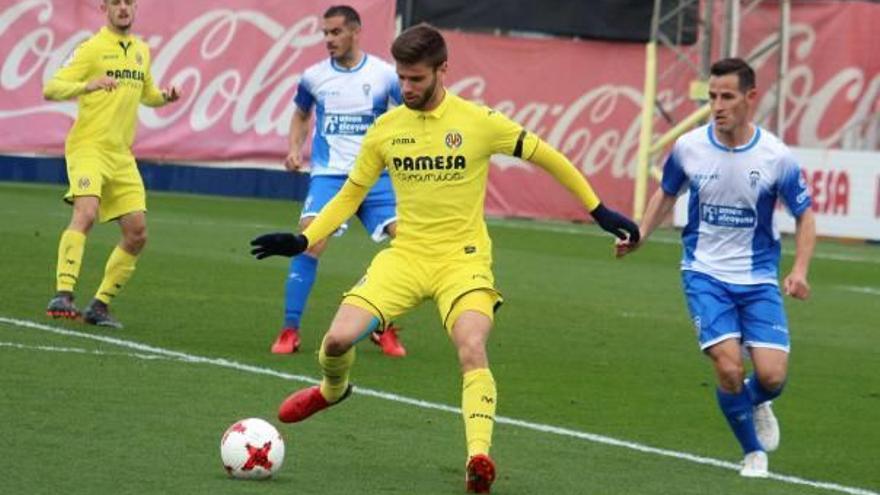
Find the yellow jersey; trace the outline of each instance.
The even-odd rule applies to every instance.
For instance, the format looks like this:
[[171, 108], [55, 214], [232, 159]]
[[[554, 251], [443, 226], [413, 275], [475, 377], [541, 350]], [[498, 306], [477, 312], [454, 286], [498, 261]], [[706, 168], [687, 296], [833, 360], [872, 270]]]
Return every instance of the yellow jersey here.
[[430, 111], [414, 111], [402, 105], [380, 116], [366, 133], [360, 152], [346, 184], [326, 206], [303, 233], [311, 245], [323, 239], [354, 213], [382, 172], [388, 169], [397, 200], [397, 234], [391, 245], [420, 256], [447, 260], [477, 256], [491, 259], [491, 242], [483, 216], [485, 197], [491, 154], [504, 154], [529, 160], [547, 171], [581, 201], [587, 211], [593, 211], [601, 202], [587, 181], [564, 155], [502, 114], [487, 107], [475, 104], [447, 92], [438, 107]]
[[497, 153], [529, 158], [537, 145], [537, 138], [501, 113], [447, 93], [441, 103], [432, 111], [417, 111], [400, 106], [382, 115], [368, 131], [349, 179], [356, 184], [368, 187], [374, 183], [384, 169], [388, 170], [396, 194], [398, 219], [397, 234], [391, 245], [430, 257], [454, 258], [460, 256], [491, 255], [491, 243], [483, 216], [484, 203], [491, 155]]
[[[92, 148], [119, 153], [130, 154], [136, 128], [138, 107], [141, 102], [149, 106], [156, 107], [165, 104], [165, 99], [161, 91], [154, 85], [150, 69], [151, 60], [149, 46], [134, 35], [120, 36], [105, 27], [77, 48], [68, 62], [54, 74], [53, 78], [44, 85], [44, 97], [51, 100], [63, 100], [78, 97], [78, 114], [66, 141], [66, 154], [84, 148]], [[114, 78], [118, 85], [113, 91], [99, 90], [86, 94], [85, 88], [88, 82], [104, 75]]]

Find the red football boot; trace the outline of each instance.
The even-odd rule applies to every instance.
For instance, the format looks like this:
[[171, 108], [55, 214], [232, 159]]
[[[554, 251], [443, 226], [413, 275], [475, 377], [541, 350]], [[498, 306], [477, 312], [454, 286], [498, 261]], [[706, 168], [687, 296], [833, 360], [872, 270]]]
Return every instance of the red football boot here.
[[382, 349], [382, 352], [386, 355], [392, 357], [403, 357], [406, 355], [406, 351], [398, 336], [399, 328], [389, 325], [386, 329], [380, 332], [373, 332], [371, 335], [371, 341]]
[[300, 339], [298, 329], [290, 327], [284, 327], [277, 337], [271, 348], [271, 352], [275, 354], [288, 354], [295, 353], [298, 349], [300, 345]]
[[466, 491], [469, 493], [490, 493], [491, 486], [494, 481], [496, 476], [495, 469], [495, 465], [491, 458], [486, 454], [478, 454], [469, 459], [466, 470]]
[[290, 423], [302, 421], [316, 413], [333, 405], [340, 403], [350, 395], [353, 387], [350, 383], [343, 395], [338, 401], [331, 403], [326, 400], [320, 391], [320, 386], [318, 385], [299, 390], [288, 397], [280, 406], [278, 416], [279, 420], [286, 423]]

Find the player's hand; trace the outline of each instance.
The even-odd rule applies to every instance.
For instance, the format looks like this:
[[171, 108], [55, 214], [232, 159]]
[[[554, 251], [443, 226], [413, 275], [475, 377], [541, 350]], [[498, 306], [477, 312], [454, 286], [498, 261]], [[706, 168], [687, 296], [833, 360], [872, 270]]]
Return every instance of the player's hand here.
[[589, 212], [599, 226], [604, 230], [611, 233], [621, 240], [627, 241], [633, 244], [638, 244], [640, 238], [640, 234], [638, 226], [628, 218], [613, 210], [607, 208], [600, 203], [594, 210]]
[[303, 162], [300, 150], [290, 151], [290, 152], [286, 157], [284, 165], [287, 170], [293, 172], [298, 172], [303, 170]]
[[810, 287], [804, 275], [796, 272], [792, 272], [783, 280], [783, 289], [785, 294], [799, 300], [805, 300], [809, 298], [810, 294]]
[[303, 234], [295, 234], [289, 233], [277, 232], [262, 235], [250, 241], [250, 245], [253, 246], [251, 253], [259, 260], [275, 255], [290, 257], [300, 254], [306, 250], [308, 246], [308, 240]]
[[621, 258], [630, 253], [636, 250], [641, 246], [641, 242], [635, 243], [628, 240], [617, 239], [615, 245], [615, 257]]
[[117, 86], [117, 81], [113, 78], [105, 75], [92, 80], [88, 82], [85, 88], [87, 93], [91, 93], [95, 91], [102, 90], [113, 91]]
[[180, 97], [180, 92], [176, 86], [170, 86], [161, 92], [166, 103], [171, 103], [177, 101]]

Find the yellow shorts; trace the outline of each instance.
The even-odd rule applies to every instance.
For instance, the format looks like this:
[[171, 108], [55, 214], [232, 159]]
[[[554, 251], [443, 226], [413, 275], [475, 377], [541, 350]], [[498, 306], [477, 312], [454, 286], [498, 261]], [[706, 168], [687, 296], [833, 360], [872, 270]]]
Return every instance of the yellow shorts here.
[[450, 332], [454, 322], [449, 319], [454, 307], [458, 315], [463, 308], [455, 307], [464, 295], [477, 290], [484, 290], [491, 296], [492, 309], [487, 312], [483, 304], [479, 304], [480, 298], [465, 298], [462, 304], [474, 303], [475, 308], [467, 308], [486, 313], [490, 319], [503, 300], [500, 293], [495, 289], [490, 259], [478, 258], [471, 260], [438, 260], [413, 255], [392, 247], [383, 250], [374, 258], [365, 275], [345, 296], [344, 302], [363, 308], [378, 317], [384, 328], [390, 321], [415, 307], [425, 299], [434, 299], [444, 326]]
[[69, 189], [63, 198], [71, 204], [76, 196], [94, 196], [100, 198], [99, 221], [106, 222], [135, 211], [146, 211], [146, 197], [144, 185], [133, 156], [127, 153], [116, 153], [92, 148], [73, 151], [65, 156], [69, 181]]

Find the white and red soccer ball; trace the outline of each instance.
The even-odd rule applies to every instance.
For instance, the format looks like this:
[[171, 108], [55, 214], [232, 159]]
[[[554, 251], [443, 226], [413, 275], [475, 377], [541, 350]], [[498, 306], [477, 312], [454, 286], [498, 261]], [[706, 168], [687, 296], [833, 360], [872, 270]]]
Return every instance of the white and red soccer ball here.
[[280, 469], [284, 459], [285, 445], [283, 439], [277, 429], [265, 420], [258, 418], [249, 418], [238, 421], [229, 427], [223, 435], [220, 446], [220, 451], [223, 464], [227, 472], [231, 477], [239, 479], [265, 479], [270, 477]]

